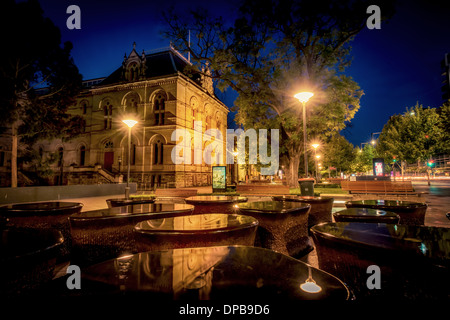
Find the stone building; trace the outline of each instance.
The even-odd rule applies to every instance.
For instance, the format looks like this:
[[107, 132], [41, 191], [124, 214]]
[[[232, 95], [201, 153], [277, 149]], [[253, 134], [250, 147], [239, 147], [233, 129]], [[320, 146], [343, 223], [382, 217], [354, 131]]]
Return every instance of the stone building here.
[[[200, 72], [189, 71], [190, 62], [172, 47], [146, 52], [138, 53], [134, 44], [131, 53], [125, 56], [120, 66], [111, 74], [105, 78], [84, 81], [85, 90], [78, 96], [76, 105], [69, 107], [69, 113], [83, 116], [86, 122], [84, 134], [68, 142], [60, 140], [38, 142], [36, 148], [42, 156], [56, 154], [59, 160], [52, 164], [54, 178], [51, 184], [88, 184], [126, 181], [128, 158], [128, 127], [121, 121], [126, 118], [133, 118], [139, 122], [132, 129], [130, 161], [130, 182], [138, 182], [138, 189], [152, 189], [158, 186], [167, 187], [180, 187], [211, 185], [211, 166], [203, 160], [201, 164], [175, 164], [172, 160], [172, 150], [177, 142], [172, 140], [172, 133], [177, 129], [187, 129], [194, 138], [194, 121], [201, 122], [202, 138], [207, 129], [218, 128], [222, 134], [222, 138], [226, 136], [228, 108], [214, 95], [212, 83], [207, 67]], [[225, 153], [212, 155], [217, 162], [225, 163]], [[225, 138], [216, 140], [225, 150]], [[202, 139], [202, 149], [211, 143]], [[192, 154], [194, 153], [194, 143], [193, 138], [191, 142]], [[200, 131], [200, 126], [195, 129]]]

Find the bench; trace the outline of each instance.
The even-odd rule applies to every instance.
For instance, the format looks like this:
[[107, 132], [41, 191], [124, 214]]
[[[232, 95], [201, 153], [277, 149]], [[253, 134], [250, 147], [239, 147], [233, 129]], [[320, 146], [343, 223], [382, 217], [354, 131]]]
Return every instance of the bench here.
[[384, 195], [393, 194], [418, 195], [422, 193], [416, 192], [413, 187], [411, 181], [380, 181], [366, 180], [364, 181], [341, 181], [341, 188], [348, 191], [352, 194], [375, 194], [386, 194]]
[[155, 195], [158, 199], [163, 198], [186, 198], [197, 195], [197, 189], [193, 189], [175, 188], [157, 188], [155, 191]]
[[290, 189], [288, 185], [274, 184], [238, 184], [236, 187], [236, 192], [240, 194], [255, 195], [266, 195], [270, 196], [275, 195], [289, 195], [290, 193], [289, 191]]

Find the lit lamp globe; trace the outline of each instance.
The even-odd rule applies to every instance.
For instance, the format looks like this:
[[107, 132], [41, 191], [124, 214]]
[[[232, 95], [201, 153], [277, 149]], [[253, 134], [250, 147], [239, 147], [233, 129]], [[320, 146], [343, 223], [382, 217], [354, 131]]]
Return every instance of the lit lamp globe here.
[[314, 94], [310, 92], [301, 92], [294, 95], [294, 97], [298, 99], [300, 102], [305, 103], [311, 98]]
[[304, 283], [300, 285], [301, 290], [308, 293], [318, 293], [322, 291], [322, 288], [318, 285], [317, 285], [315, 281], [311, 279], [307, 279]]
[[137, 125], [138, 121], [129, 119], [127, 120], [122, 120], [122, 122], [126, 124], [129, 128], [132, 128], [136, 123]]
[[300, 289], [308, 293], [318, 293], [322, 291], [322, 288], [318, 285], [316, 283], [313, 279], [312, 277], [311, 268], [308, 267], [308, 268], [309, 275], [305, 282], [300, 285]]

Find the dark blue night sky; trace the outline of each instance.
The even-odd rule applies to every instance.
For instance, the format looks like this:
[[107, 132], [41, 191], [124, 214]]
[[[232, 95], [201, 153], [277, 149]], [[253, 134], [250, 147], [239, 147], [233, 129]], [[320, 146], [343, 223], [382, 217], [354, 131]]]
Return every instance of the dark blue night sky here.
[[[382, 24], [381, 30], [365, 30], [358, 35], [352, 44], [353, 64], [346, 70], [346, 74], [353, 77], [365, 93], [361, 100], [361, 107], [344, 134], [356, 147], [369, 140], [372, 132], [380, 132], [391, 115], [403, 113], [407, 107], [412, 107], [417, 103], [436, 108], [442, 104], [441, 91], [441, 74], [440, 63], [446, 52], [450, 52], [450, 5], [439, 1], [428, 1], [400, 1], [396, 15], [387, 23]], [[232, 16], [238, 1], [234, 0], [221, 1], [133, 0], [122, 1], [50, 0], [40, 0], [45, 16], [49, 17], [62, 31], [63, 41], [71, 41], [74, 46], [72, 54], [81, 74], [86, 79], [107, 76], [120, 66], [125, 53], [129, 54], [132, 48], [132, 43], [136, 41], [138, 52], [168, 46], [170, 40], [162, 37], [160, 32], [163, 27], [161, 12], [172, 5], [188, 9], [197, 5], [205, 6], [210, 11], [223, 16]], [[69, 16], [66, 12], [67, 6], [77, 4], [81, 9], [81, 30], [68, 30], [65, 22]], [[221, 98], [230, 108], [233, 102], [231, 96]]]

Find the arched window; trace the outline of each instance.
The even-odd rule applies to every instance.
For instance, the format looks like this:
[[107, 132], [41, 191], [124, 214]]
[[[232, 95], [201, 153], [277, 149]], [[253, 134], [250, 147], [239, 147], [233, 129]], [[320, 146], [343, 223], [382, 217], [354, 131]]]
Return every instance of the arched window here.
[[108, 141], [105, 142], [105, 149], [110, 149], [114, 148], [114, 146], [113, 142], [112, 142], [108, 140]]
[[222, 132], [222, 128], [221, 121], [219, 120], [216, 121], [216, 126], [219, 131]]
[[138, 94], [134, 92], [130, 92], [132, 93], [128, 93], [125, 98], [125, 104], [126, 112], [129, 113], [134, 113], [136, 116], [138, 113], [138, 105], [140, 101], [140, 98]]
[[155, 143], [154, 146], [154, 159], [153, 163], [156, 164], [158, 164], [159, 152], [159, 148], [158, 144]]
[[85, 146], [81, 146], [79, 152], [79, 165], [81, 166], [85, 166], [85, 160], [86, 150]]
[[133, 62], [135, 63], [131, 63], [128, 68], [128, 80], [130, 81], [134, 81], [138, 80], [138, 67], [137, 63]]
[[164, 125], [165, 119], [165, 97], [161, 94], [157, 94], [154, 101], [155, 125]]
[[194, 97], [192, 97], [191, 100], [192, 115], [192, 128], [195, 128], [195, 124], [196, 118], [198, 115], [198, 109], [197, 111], [198, 106], [198, 102], [196, 98]]
[[205, 131], [211, 129], [211, 116], [207, 116], [205, 120], [206, 124], [205, 122]]
[[81, 106], [82, 114], [86, 114], [87, 112], [87, 102], [85, 101], [84, 100], [81, 104]]
[[111, 129], [112, 125], [112, 106], [108, 100], [103, 108], [104, 114], [104, 129]]
[[163, 154], [163, 144], [161, 140], [159, 139], [158, 139], [154, 142], [153, 147], [153, 164], [163, 164], [163, 159], [164, 161]]

